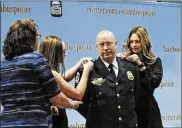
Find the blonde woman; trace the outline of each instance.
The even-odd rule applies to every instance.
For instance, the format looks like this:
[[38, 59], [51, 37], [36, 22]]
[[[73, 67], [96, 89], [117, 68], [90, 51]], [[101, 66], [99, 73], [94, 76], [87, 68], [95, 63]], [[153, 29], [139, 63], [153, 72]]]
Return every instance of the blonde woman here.
[[[93, 63], [90, 60], [90, 58], [82, 58], [78, 63], [65, 73], [64, 68], [64, 58], [66, 55], [66, 51], [64, 42], [59, 38], [60, 37], [50, 35], [45, 37], [40, 45], [40, 47], [39, 52], [44, 55], [48, 62], [52, 70], [53, 75], [59, 86], [65, 95], [72, 99], [74, 99], [81, 100], [85, 92], [87, 86], [88, 76], [93, 67]], [[66, 114], [65, 109], [59, 109], [59, 115], [54, 115], [53, 118], [53, 127], [56, 128], [68, 128], [68, 122]], [[76, 89], [71, 86], [68, 82], [73, 79], [75, 75], [78, 68], [83, 65], [84, 66], [84, 70], [80, 81], [79, 84]], [[82, 64], [86, 62], [88, 63], [84, 64]], [[61, 75], [60, 73], [61, 70]]]
[[153, 94], [156, 88], [159, 87], [161, 81], [163, 76], [163, 72], [162, 63], [161, 59], [155, 55], [152, 51], [152, 47], [148, 32], [147, 31], [143, 26], [138, 26], [133, 28], [130, 32], [126, 43], [126, 48], [130, 51], [126, 51], [118, 55], [120, 56], [124, 59], [131, 61], [137, 65], [139, 70], [141, 85], [139, 88], [136, 88], [136, 111], [138, 119], [139, 127], [140, 128], [163, 128], [161, 118], [160, 110]]

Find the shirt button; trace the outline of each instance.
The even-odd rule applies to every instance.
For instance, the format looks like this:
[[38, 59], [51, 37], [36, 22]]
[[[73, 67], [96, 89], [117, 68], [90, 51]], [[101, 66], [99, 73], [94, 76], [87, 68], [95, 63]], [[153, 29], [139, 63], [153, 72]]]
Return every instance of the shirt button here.
[[122, 108], [120, 107], [122, 106], [118, 105], [118, 109]]
[[130, 90], [133, 91], [133, 89]]
[[114, 83], [117, 85], [118, 85], [118, 82]]
[[120, 122], [122, 119], [120, 116], [119, 118]]
[[119, 95], [121, 94], [117, 94], [117, 97], [121, 96]]
[[103, 93], [99, 92], [100, 95]]

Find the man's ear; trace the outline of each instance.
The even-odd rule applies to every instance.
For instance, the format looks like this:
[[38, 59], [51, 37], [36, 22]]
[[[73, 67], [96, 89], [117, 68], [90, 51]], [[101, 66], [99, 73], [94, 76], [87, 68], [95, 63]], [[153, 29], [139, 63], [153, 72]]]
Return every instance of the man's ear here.
[[96, 43], [96, 48], [98, 48], [98, 45]]
[[115, 43], [117, 46], [117, 39]]

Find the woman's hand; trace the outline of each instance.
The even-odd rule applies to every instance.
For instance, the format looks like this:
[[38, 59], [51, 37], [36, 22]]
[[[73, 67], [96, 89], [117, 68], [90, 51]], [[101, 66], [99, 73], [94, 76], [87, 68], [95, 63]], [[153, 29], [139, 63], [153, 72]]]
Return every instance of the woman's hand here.
[[93, 70], [93, 62], [89, 60], [87, 63], [83, 64], [84, 70], [87, 70], [89, 72]]
[[123, 53], [119, 53], [118, 52], [117, 57], [121, 57], [122, 59], [126, 59], [129, 53], [125, 52], [121, 52]]
[[137, 65], [141, 65], [142, 63], [139, 58], [137, 54], [133, 54], [131, 55], [127, 57], [126, 56], [126, 60], [136, 63]]
[[79, 108], [79, 105], [84, 103], [81, 101], [75, 101], [77, 100], [71, 102], [72, 106], [72, 109], [76, 109]]
[[81, 59], [80, 60], [79, 62], [80, 64], [81, 67], [82, 65], [87, 63], [89, 61], [93, 59], [90, 57], [85, 57]]

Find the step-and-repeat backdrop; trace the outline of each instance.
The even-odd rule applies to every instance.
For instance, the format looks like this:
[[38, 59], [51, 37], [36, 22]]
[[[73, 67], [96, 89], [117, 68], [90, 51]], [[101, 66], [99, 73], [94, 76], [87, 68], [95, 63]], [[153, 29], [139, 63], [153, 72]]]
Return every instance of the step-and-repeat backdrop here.
[[[98, 57], [95, 44], [95, 38], [98, 32], [104, 29], [112, 31], [115, 35], [118, 41], [118, 52], [121, 52], [124, 40], [126, 40], [130, 30], [134, 27], [140, 25], [144, 26], [149, 32], [155, 54], [161, 58], [163, 63], [164, 76], [159, 88], [156, 88], [155, 95], [162, 113], [162, 120], [165, 127], [181, 127], [181, 5], [173, 3], [155, 2], [62, 2], [60, 6], [55, 7], [57, 3], [50, 4], [50, 0], [46, 2], [1, 2], [1, 47], [2, 47], [4, 39], [9, 27], [15, 20], [22, 19], [34, 19], [38, 25], [39, 32], [43, 37], [47, 35], [56, 35], [62, 38], [66, 43], [66, 48], [68, 56], [66, 58], [66, 70], [70, 68], [81, 58], [87, 56], [94, 58]], [[67, 110], [70, 128], [84, 128], [85, 120], [81, 115], [74, 110]], [[62, 14], [56, 17], [56, 13]], [[71, 83], [74, 85], [74, 79]], [[1, 59], [3, 55], [1, 51]]]

